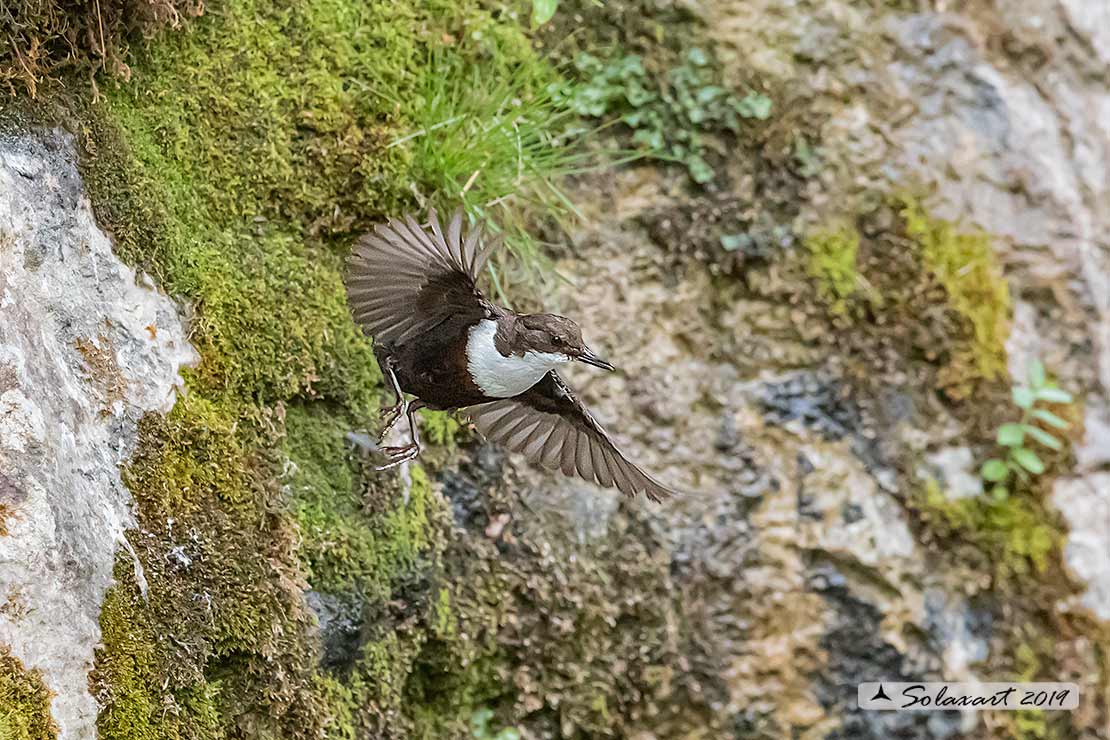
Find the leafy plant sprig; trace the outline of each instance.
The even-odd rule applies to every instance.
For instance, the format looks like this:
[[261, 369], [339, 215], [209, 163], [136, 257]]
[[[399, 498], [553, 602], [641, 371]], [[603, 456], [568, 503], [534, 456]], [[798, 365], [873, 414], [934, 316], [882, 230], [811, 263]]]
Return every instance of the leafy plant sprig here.
[[1006, 451], [1005, 457], [988, 459], [981, 468], [981, 477], [992, 485], [990, 491], [994, 500], [1003, 501], [1009, 496], [1011, 476], [1016, 476], [1021, 482], [1028, 482], [1031, 475], [1041, 475], [1045, 470], [1045, 464], [1033, 449], [1026, 445], [1029, 439], [1054, 451], [1062, 449], [1064, 443], [1051, 433], [1032, 423], [1038, 421], [1054, 429], [1063, 431], [1069, 428], [1069, 422], [1038, 404], [1068, 404], [1073, 402], [1072, 396], [1047, 378], [1044, 365], [1036, 359], [1028, 369], [1026, 386], [1015, 386], [1012, 390], [1013, 403], [1023, 412], [1020, 422], [1001, 425], [997, 432], [997, 444]]
[[725, 86], [715, 59], [710, 52], [696, 47], [688, 50], [678, 64], [661, 75], [650, 74], [639, 55], [631, 54], [606, 59], [583, 52], [575, 57], [574, 68], [582, 83], [564, 91], [570, 108], [579, 115], [589, 118], [615, 117], [633, 131], [632, 141], [652, 156], [684, 164], [695, 183], [704, 184], [712, 180], [716, 174], [705, 157], [712, 146], [711, 134], [725, 132], [740, 133], [746, 120], [766, 120], [772, 113], [772, 100], [752, 90], [740, 98]]
[[481, 708], [472, 715], [470, 721], [471, 734], [474, 740], [520, 740], [521, 736], [520, 732], [514, 728], [505, 728], [495, 733], [489, 726], [494, 714], [490, 708]]
[[533, 27], [538, 27], [544, 25], [552, 19], [556, 12], [559, 4], [559, 0], [533, 0], [532, 15], [532, 23]]

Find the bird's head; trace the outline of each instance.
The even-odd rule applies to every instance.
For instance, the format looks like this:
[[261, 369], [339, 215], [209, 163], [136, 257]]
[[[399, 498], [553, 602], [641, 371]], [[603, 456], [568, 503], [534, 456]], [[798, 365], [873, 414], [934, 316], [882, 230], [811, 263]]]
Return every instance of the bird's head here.
[[604, 369], [612, 371], [614, 366], [597, 356], [583, 341], [580, 327], [573, 320], [554, 314], [528, 314], [520, 317], [517, 326], [517, 335], [524, 349], [539, 353], [561, 355], [570, 360], [575, 360]]

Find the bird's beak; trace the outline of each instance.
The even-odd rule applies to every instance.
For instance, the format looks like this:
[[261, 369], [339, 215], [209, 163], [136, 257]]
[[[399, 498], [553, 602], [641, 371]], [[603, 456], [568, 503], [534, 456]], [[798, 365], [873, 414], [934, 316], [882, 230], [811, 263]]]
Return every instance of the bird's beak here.
[[585, 348], [582, 353], [575, 358], [579, 361], [606, 370], [611, 371], [615, 370], [614, 366], [597, 356], [589, 348]]

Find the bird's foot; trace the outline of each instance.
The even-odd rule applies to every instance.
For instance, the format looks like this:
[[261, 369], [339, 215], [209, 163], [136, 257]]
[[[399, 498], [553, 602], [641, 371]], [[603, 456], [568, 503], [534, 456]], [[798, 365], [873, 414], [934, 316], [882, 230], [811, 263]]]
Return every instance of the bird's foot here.
[[387, 464], [374, 468], [378, 471], [383, 471], [397, 466], [414, 459], [420, 454], [421, 449], [418, 444], [413, 443], [408, 445], [400, 446], [391, 446], [383, 447], [379, 450], [390, 460]]
[[407, 409], [407, 404], [400, 402], [391, 407], [385, 407], [380, 410], [379, 414], [385, 421], [385, 425], [379, 435], [378, 443], [380, 446], [386, 437]]

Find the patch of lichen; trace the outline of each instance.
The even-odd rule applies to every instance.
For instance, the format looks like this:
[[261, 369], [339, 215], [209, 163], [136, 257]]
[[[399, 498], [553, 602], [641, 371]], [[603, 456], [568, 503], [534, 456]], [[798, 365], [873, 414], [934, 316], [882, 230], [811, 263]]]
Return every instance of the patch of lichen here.
[[[1097, 685], [1105, 685], [1103, 662], [1108, 636], [1105, 626], [1085, 612], [1059, 608], [1059, 594], [1023, 592], [1022, 598], [1010, 600], [1004, 609], [996, 612], [991, 647], [991, 667], [998, 678], [1018, 682], [1052, 682], [1075, 679], [1084, 687], [1082, 676], [1102, 675]], [[1082, 690], [1079, 706], [1074, 712], [1047, 711], [1032, 709], [1013, 712], [989, 711], [983, 713], [983, 723], [993, 737], [1014, 738], [1018, 740], [1059, 740], [1076, 737], [1077, 728], [1086, 728], [1099, 724], [1104, 711], [1103, 702]]]
[[52, 718], [50, 710], [52, 695], [44, 683], [39, 670], [28, 670], [19, 659], [12, 655], [8, 647], [0, 644], [0, 737], [4, 740], [52, 740], [58, 736], [58, 728]]

